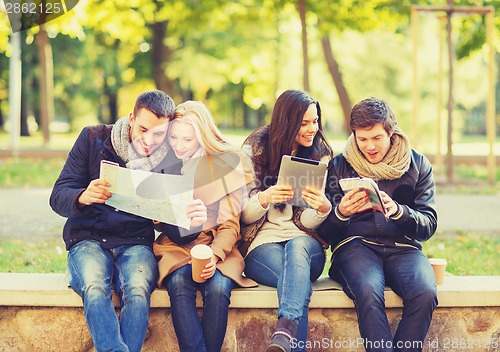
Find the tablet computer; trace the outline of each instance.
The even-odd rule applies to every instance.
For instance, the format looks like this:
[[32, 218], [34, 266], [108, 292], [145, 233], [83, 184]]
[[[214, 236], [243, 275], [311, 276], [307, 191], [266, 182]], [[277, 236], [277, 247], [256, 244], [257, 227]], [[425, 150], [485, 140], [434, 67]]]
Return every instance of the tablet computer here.
[[287, 185], [292, 187], [294, 191], [294, 197], [285, 203], [301, 207], [310, 207], [302, 198], [302, 190], [308, 187], [324, 190], [325, 189], [327, 174], [327, 164], [324, 162], [287, 155], [282, 156], [277, 183], [279, 185]]

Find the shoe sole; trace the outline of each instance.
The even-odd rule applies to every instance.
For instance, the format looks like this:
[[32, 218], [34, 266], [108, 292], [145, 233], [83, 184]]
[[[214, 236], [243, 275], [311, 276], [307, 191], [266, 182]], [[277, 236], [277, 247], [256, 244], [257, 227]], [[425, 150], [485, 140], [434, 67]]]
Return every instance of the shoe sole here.
[[286, 352], [286, 351], [282, 346], [276, 345], [272, 344], [274, 345], [270, 345], [266, 348], [266, 352]]

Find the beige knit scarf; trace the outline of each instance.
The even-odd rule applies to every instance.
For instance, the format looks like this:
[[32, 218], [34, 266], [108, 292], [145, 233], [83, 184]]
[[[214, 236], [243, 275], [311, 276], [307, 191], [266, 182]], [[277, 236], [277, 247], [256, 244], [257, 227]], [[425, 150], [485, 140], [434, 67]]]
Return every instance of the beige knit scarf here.
[[391, 146], [387, 154], [379, 163], [375, 164], [370, 163], [359, 149], [353, 134], [349, 136], [346, 146], [342, 154], [360, 177], [369, 177], [375, 180], [392, 180], [400, 178], [409, 168], [411, 159], [411, 146], [408, 138], [399, 127], [395, 127], [394, 133], [391, 137]]

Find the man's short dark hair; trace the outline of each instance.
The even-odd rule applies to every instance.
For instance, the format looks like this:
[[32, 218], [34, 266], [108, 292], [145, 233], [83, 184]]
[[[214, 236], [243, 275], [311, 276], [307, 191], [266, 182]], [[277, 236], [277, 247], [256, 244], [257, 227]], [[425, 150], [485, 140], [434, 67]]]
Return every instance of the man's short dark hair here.
[[159, 90], [151, 90], [143, 93], [137, 98], [133, 112], [135, 116], [140, 109], [146, 109], [153, 113], [159, 118], [165, 117], [170, 120], [173, 118], [175, 111], [175, 105], [173, 99], [168, 95], [164, 92]]
[[388, 103], [381, 99], [372, 97], [363, 100], [358, 103], [352, 108], [350, 118], [350, 127], [353, 132], [357, 128], [364, 128], [371, 127], [379, 123], [383, 125], [385, 130], [389, 133], [392, 132], [397, 124], [395, 116]]

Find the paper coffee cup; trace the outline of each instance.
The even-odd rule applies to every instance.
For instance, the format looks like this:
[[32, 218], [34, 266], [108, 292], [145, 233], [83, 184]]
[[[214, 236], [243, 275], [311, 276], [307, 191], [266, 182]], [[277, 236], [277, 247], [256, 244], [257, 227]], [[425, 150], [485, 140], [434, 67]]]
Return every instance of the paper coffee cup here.
[[446, 270], [447, 263], [446, 259], [442, 258], [429, 258], [429, 262], [430, 262], [434, 271], [435, 276], [436, 280], [436, 284], [439, 285], [443, 284]]
[[213, 253], [212, 249], [206, 245], [200, 244], [195, 246], [190, 250], [191, 255], [192, 269], [192, 277], [195, 282], [201, 283], [207, 281], [201, 277], [201, 275], [207, 264], [210, 263]]

